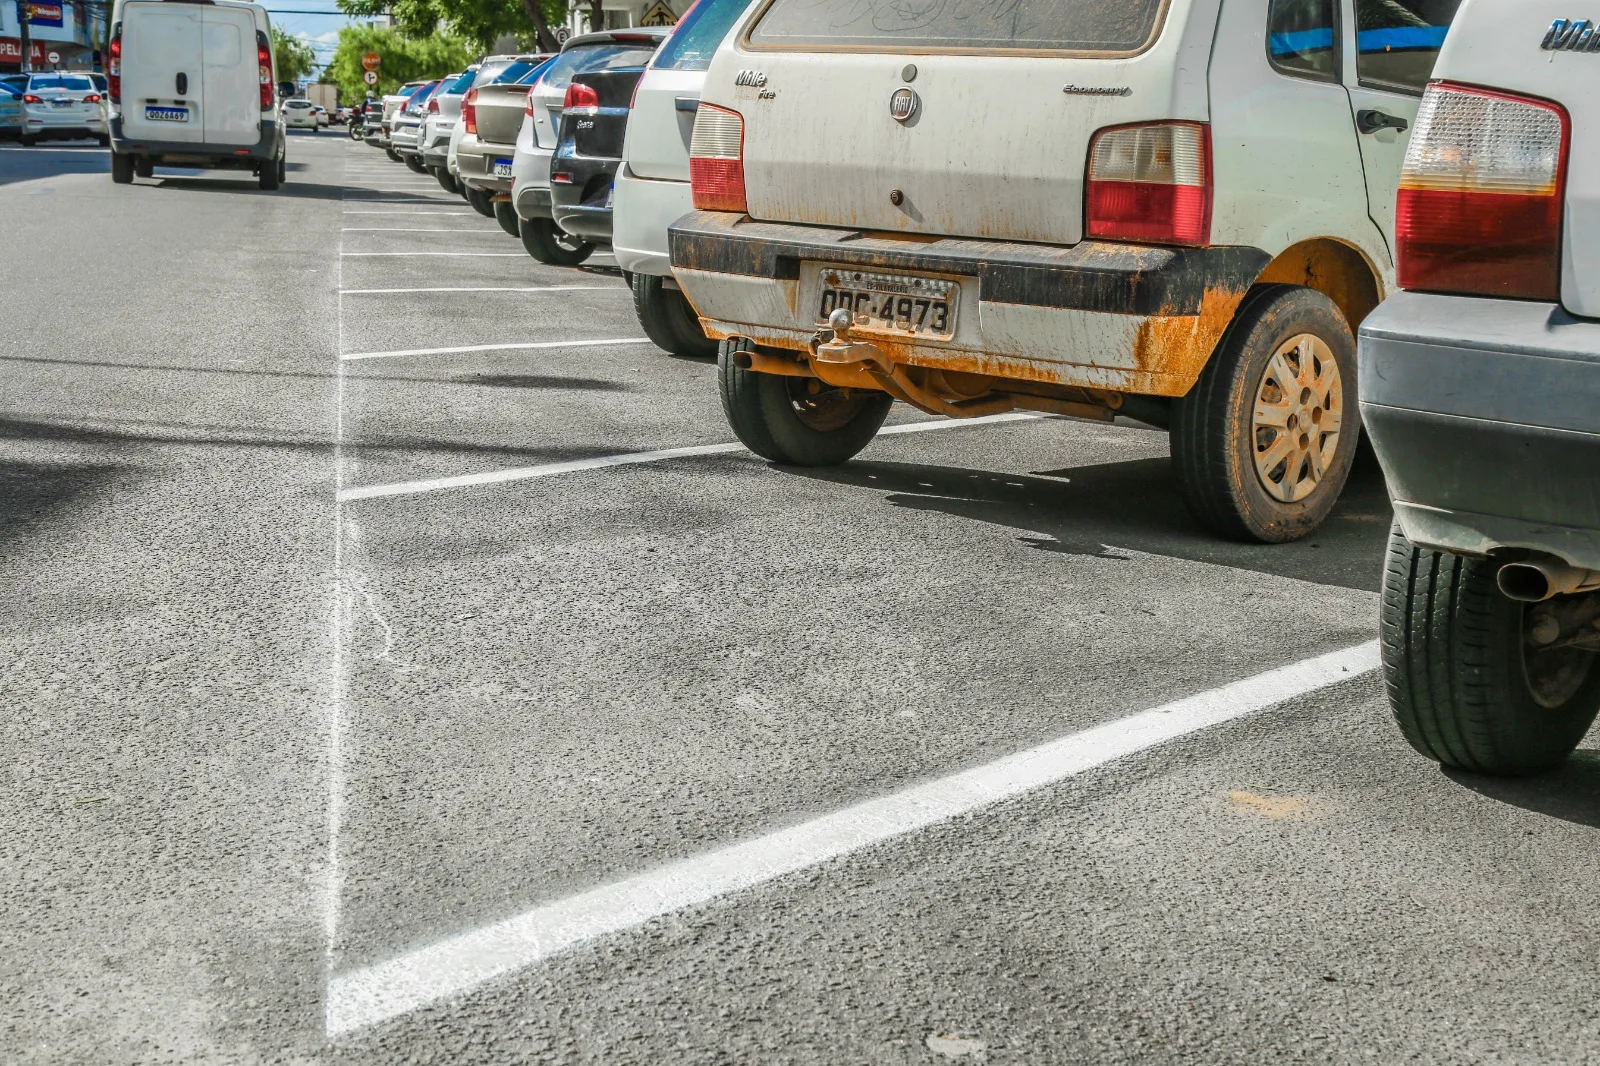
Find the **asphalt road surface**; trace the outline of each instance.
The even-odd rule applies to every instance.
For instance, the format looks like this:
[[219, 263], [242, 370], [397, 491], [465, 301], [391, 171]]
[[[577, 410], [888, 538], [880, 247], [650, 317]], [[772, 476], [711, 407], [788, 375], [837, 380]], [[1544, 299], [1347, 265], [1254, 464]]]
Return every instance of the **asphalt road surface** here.
[[904, 410], [858, 460], [835, 470], [778, 469], [730, 445], [709, 363], [672, 358], [645, 342], [609, 256], [575, 269], [544, 267], [460, 199], [336, 132], [293, 136], [288, 185], [270, 195], [225, 174], [173, 173], [114, 187], [103, 151], [0, 146], [0, 270], [9, 326], [0, 335], [0, 699], [7, 802], [0, 806], [0, 1058], [7, 1062], [651, 1063], [1573, 1063], [1600, 1060], [1599, 754], [1591, 744], [1558, 774], [1514, 784], [1443, 773], [1402, 745], [1373, 670], [1377, 579], [1388, 516], [1380, 475], [1366, 462], [1324, 530], [1291, 547], [1226, 545], [1201, 534], [1176, 500], [1162, 432], [1031, 416], [954, 425]]

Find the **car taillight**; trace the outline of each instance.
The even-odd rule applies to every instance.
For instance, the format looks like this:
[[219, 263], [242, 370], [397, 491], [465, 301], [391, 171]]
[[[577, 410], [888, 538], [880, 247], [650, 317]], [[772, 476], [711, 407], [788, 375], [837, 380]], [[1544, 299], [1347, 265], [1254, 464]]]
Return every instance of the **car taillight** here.
[[100, 95], [96, 93], [90, 93], [84, 97], [83, 102], [86, 103], [99, 103], [101, 99]]
[[567, 89], [563, 103], [563, 112], [598, 109], [600, 105], [597, 91], [593, 87], [572, 81]]
[[743, 120], [738, 112], [703, 103], [697, 109], [690, 147], [690, 174], [693, 206], [699, 210], [744, 212], [748, 210], [742, 158]]
[[109, 59], [107, 67], [108, 92], [112, 103], [120, 103], [121, 89], [120, 67], [121, 45], [120, 32], [112, 38], [109, 45]]
[[475, 107], [477, 96], [477, 88], [469, 89], [461, 105], [460, 117], [466, 133], [476, 135], [477, 131]]
[[34, 94], [29, 93], [23, 95], [22, 99], [25, 104], [41, 104], [44, 102], [42, 98]]
[[427, 112], [430, 114], [438, 114], [440, 110], [437, 99], [429, 99], [427, 106]]
[[258, 69], [260, 108], [264, 111], [273, 109], [275, 103], [275, 88], [273, 82], [272, 56], [270, 44], [263, 36], [258, 41]]
[[1563, 190], [1569, 141], [1569, 118], [1562, 106], [1546, 101], [1446, 83], [1433, 83], [1426, 89], [1402, 168], [1396, 211], [1397, 282], [1404, 289], [1555, 301], [1558, 297]]
[[1090, 146], [1086, 193], [1086, 235], [1091, 238], [1200, 246], [1208, 243], [1212, 200], [1209, 126], [1185, 121], [1105, 128], [1096, 134]]

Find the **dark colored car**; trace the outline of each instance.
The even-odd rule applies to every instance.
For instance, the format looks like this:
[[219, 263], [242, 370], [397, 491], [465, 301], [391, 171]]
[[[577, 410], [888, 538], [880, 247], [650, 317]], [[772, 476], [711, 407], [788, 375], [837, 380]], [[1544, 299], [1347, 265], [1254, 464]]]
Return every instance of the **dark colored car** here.
[[625, 134], [633, 93], [646, 68], [645, 64], [575, 73], [564, 98], [557, 144], [551, 163], [550, 179], [552, 219], [563, 231], [592, 242], [609, 243], [612, 237], [613, 183], [622, 158]]

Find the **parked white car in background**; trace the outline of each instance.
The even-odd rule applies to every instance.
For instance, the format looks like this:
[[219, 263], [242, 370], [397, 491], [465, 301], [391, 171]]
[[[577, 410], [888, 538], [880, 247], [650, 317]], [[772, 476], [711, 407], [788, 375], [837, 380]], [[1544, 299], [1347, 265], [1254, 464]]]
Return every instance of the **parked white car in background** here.
[[775, 462], [824, 465], [848, 460], [872, 439], [895, 398], [931, 413], [967, 417], [1022, 408], [1108, 420], [1117, 412], [1168, 426], [1176, 482], [1193, 516], [1216, 535], [1250, 541], [1281, 542], [1308, 535], [1331, 513], [1359, 443], [1354, 330], [1393, 285], [1394, 199], [1409, 128], [1454, 7], [1453, 0], [1139, 0], [1032, 6], [1025, 20], [1010, 7], [931, 6], [913, 19], [863, 19], [857, 0], [775, 0], [752, 8], [712, 60], [692, 137], [690, 168], [695, 211], [670, 227], [673, 272], [721, 349], [723, 404], [733, 429], [749, 448]]
[[285, 127], [290, 128], [317, 129], [320, 124], [316, 115], [316, 105], [307, 99], [295, 98], [283, 102], [283, 116]]
[[22, 75], [0, 76], [0, 136], [20, 139], [24, 130], [22, 98], [26, 87], [26, 76]]
[[94, 138], [104, 145], [109, 145], [105, 103], [102, 95], [87, 74], [50, 73], [27, 75], [20, 97], [23, 126], [20, 136], [23, 144], [32, 144], [45, 139], [73, 139]]
[[689, 147], [699, 98], [713, 55], [751, 0], [699, 0], [679, 22], [656, 54], [635, 91], [620, 165], [614, 185], [613, 250], [619, 267], [628, 275], [638, 318], [647, 335], [658, 345], [679, 355], [714, 356], [718, 343], [708, 338], [672, 275], [667, 240], [668, 225], [693, 209], [690, 181]]

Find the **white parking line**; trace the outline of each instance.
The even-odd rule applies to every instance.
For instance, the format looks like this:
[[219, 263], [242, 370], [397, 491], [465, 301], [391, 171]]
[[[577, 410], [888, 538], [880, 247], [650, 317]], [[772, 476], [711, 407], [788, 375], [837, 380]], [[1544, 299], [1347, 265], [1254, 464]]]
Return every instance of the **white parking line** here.
[[[365, 486], [338, 490], [337, 499], [341, 503], [367, 499], [396, 497], [443, 490], [534, 479], [578, 471], [744, 451], [744, 445], [736, 443], [714, 444], [618, 454], [526, 467], [406, 482]], [[966, 419], [941, 419], [888, 426], [879, 430], [879, 436], [961, 428], [973, 425], [1036, 419], [1047, 416], [1025, 412], [1012, 412], [1003, 414]]]
[[442, 252], [340, 252], [341, 257], [511, 257], [528, 258], [527, 252], [506, 252], [502, 253], [486, 252], [462, 252], [458, 251]]
[[631, 295], [631, 290], [619, 284], [608, 285], [572, 285], [517, 287], [449, 287], [415, 288], [353, 289], [341, 290], [341, 295], [368, 294], [452, 293], [463, 292], [515, 292], [519, 293], [569, 291], [614, 290], [619, 293]]
[[477, 213], [469, 206], [463, 205], [459, 207], [441, 204], [449, 210], [405, 209], [392, 210], [378, 209], [344, 209], [344, 213], [355, 215], [398, 215], [431, 216], [462, 217], [460, 212], [468, 212]]
[[652, 343], [648, 338], [616, 338], [607, 339], [489, 344], [344, 354], [339, 357], [341, 361], [347, 361], [443, 354], [455, 354], [490, 351], [547, 349], [590, 346], [645, 344]]
[[499, 235], [504, 236], [503, 231], [496, 229], [492, 230], [488, 229], [479, 230], [456, 228], [361, 227], [343, 227], [340, 232], [380, 232], [403, 233], [451, 233], [477, 235], [481, 234]]
[[1078, 732], [958, 773], [857, 804], [762, 837], [711, 851], [535, 908], [378, 964], [330, 977], [325, 1003], [325, 1030], [332, 1038], [401, 1015], [433, 1002], [466, 993], [596, 938], [630, 930], [675, 911], [698, 906], [928, 827], [1058, 783], [1107, 763], [1365, 674], [1379, 665], [1376, 640], [1322, 655]]

